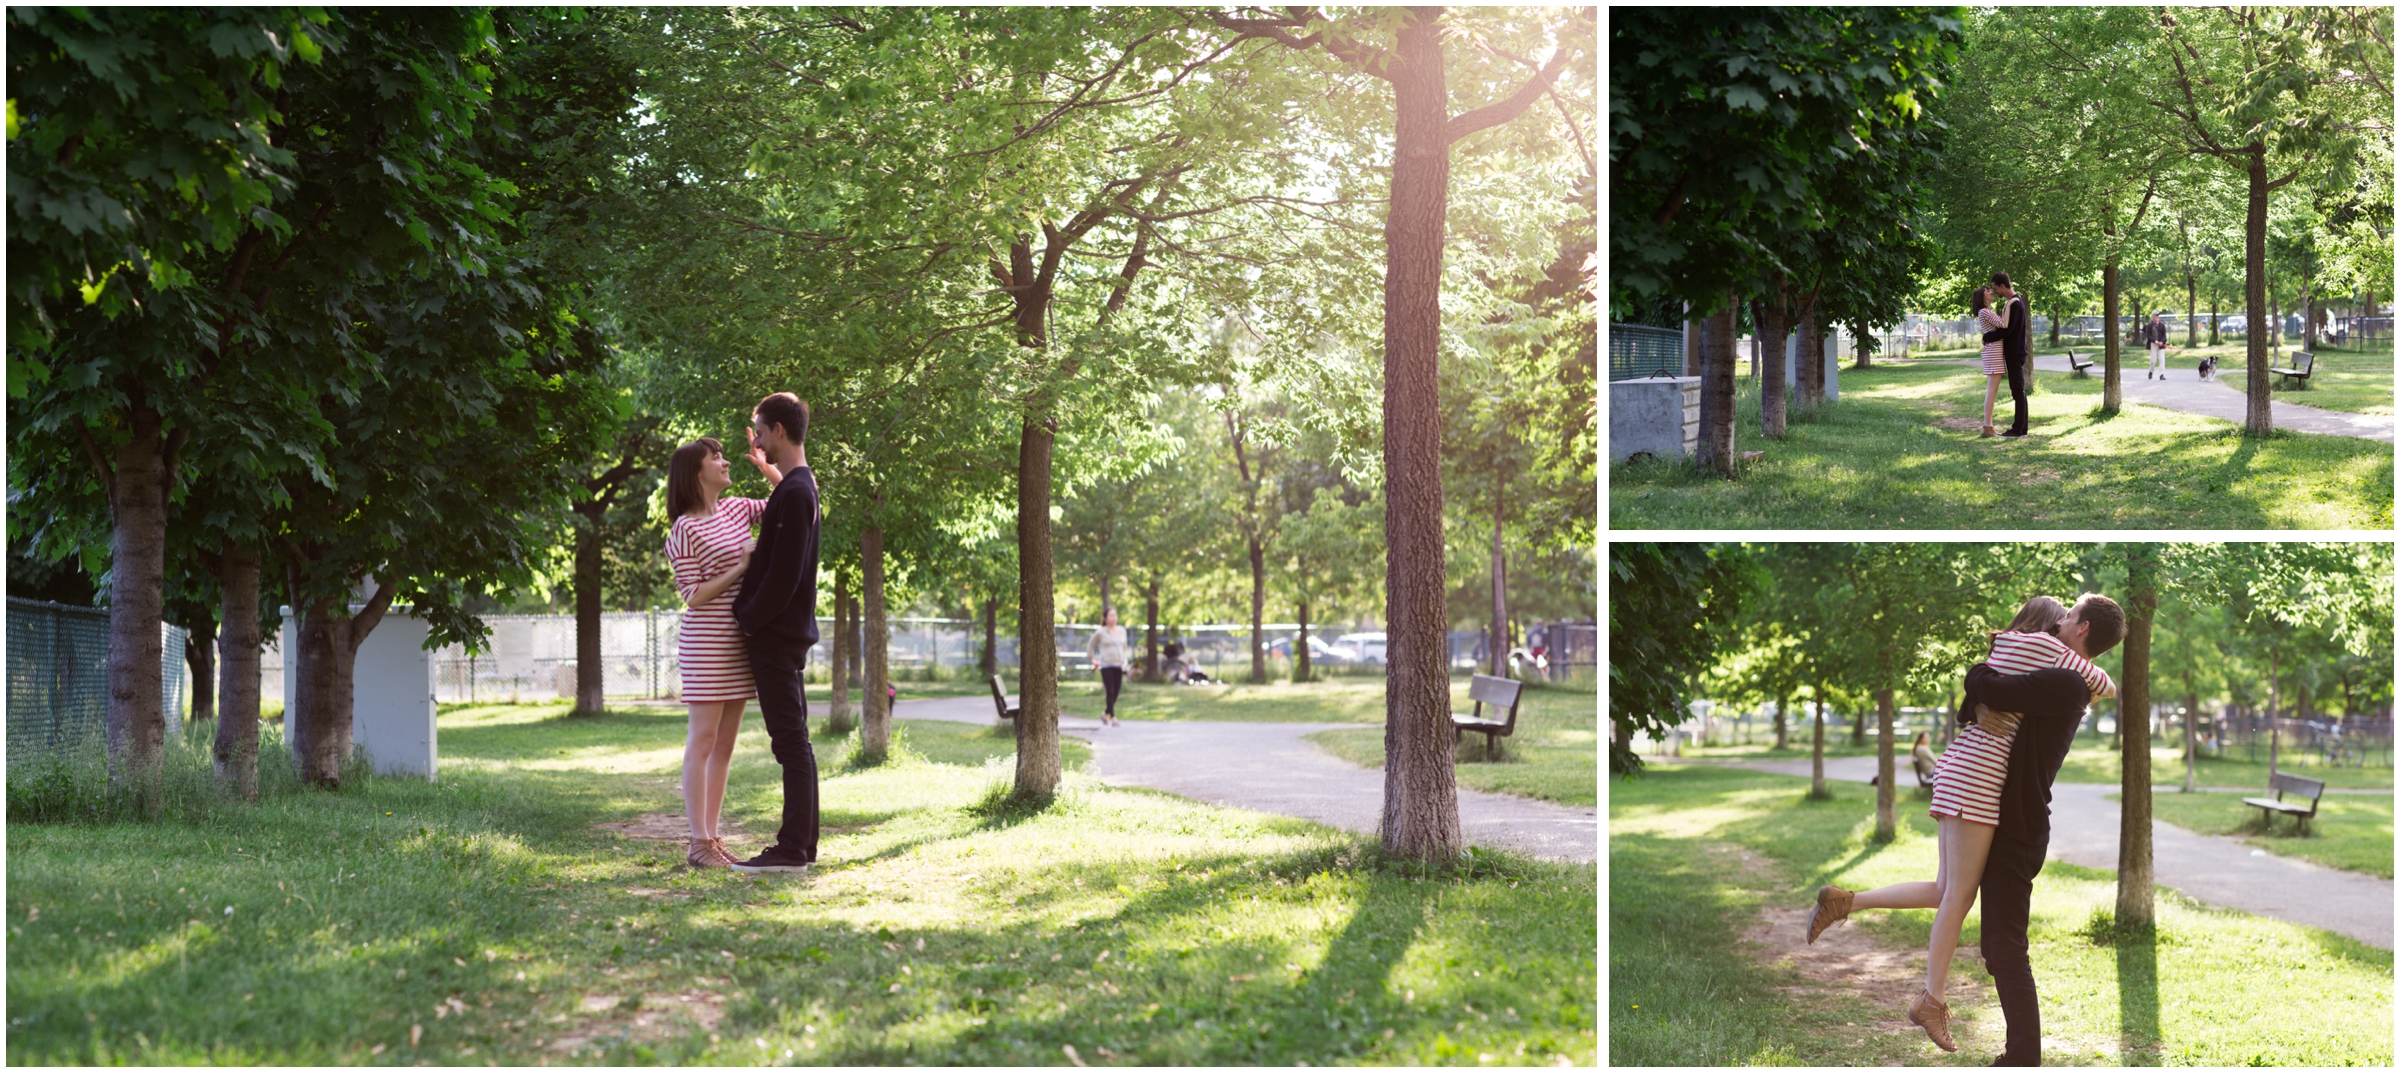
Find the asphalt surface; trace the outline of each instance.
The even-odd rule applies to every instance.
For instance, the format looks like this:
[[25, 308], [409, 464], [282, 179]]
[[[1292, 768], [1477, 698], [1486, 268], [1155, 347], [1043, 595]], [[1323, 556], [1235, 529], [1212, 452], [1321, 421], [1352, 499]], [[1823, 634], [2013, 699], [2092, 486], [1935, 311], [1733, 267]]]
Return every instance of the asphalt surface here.
[[[1304, 739], [1308, 734], [1362, 724], [1122, 721], [1118, 726], [1102, 728], [1097, 720], [1061, 714], [1061, 728], [1093, 744], [1093, 771], [1103, 782], [1157, 789], [1213, 804], [1297, 817], [1360, 833], [1374, 834], [1380, 827], [1384, 773], [1340, 760]], [[1598, 811], [1462, 788], [1458, 791], [1461, 825], [1470, 844], [1515, 850], [1548, 859], [1595, 863], [1598, 849]], [[997, 720], [989, 697], [903, 699], [893, 708], [895, 718], [990, 724]]]
[[[2154, 881], [2208, 905], [2241, 910], [2276, 919], [2321, 928], [2388, 950], [2394, 947], [2394, 882], [2261, 851], [2231, 838], [2197, 834], [2165, 822], [2152, 823]], [[2086, 867], [2115, 870], [2121, 819], [2119, 804], [2105, 799], [2119, 788], [2112, 784], [2058, 783], [2053, 785], [2051, 858]], [[1863, 783], [1874, 777], [1878, 765], [1874, 756], [1826, 759], [1826, 778]], [[1807, 778], [1812, 771], [1809, 760], [1710, 762]], [[1902, 787], [1914, 787], [1914, 776], [1905, 756], [1898, 756], [1895, 769]], [[2265, 796], [2258, 787], [2224, 789]], [[2393, 793], [2389, 790], [2360, 791], [2328, 790], [2332, 793]]]
[[[2146, 379], [2147, 355], [2138, 352], [2120, 355], [2120, 380], [2124, 401], [2226, 420], [2239, 425], [2247, 420], [2247, 395], [2218, 380], [2199, 380], [2194, 359], [2178, 357], [2170, 350], [2167, 370], [2162, 379]], [[2325, 410], [2270, 398], [2271, 417], [2276, 428], [2304, 432], [2350, 436], [2394, 443], [2394, 418], [2389, 415], [2365, 415]], [[2066, 355], [2034, 355], [2036, 371], [2071, 372]], [[2004, 425], [2009, 402], [2004, 385], [1995, 415]], [[2097, 379], [2102, 372], [2096, 365], [2089, 373]]]

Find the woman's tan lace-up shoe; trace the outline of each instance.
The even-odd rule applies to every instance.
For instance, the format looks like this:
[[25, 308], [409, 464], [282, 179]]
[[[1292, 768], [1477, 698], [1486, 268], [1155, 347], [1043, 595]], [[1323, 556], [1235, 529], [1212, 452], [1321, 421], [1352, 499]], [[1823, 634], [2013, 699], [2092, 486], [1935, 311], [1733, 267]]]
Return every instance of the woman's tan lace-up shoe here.
[[1816, 906], [1810, 918], [1807, 935], [1807, 942], [1812, 944], [1822, 932], [1849, 915], [1854, 892], [1830, 885], [1819, 888]]
[[728, 868], [729, 864], [719, 856], [712, 839], [689, 839], [689, 846], [687, 850], [687, 865], [697, 869], [717, 869]]
[[1949, 1006], [1935, 999], [1928, 993], [1922, 993], [1911, 1005], [1909, 1012], [1909, 1021], [1923, 1028], [1930, 1039], [1944, 1051], [1955, 1052], [1958, 1048], [1949, 1030]]

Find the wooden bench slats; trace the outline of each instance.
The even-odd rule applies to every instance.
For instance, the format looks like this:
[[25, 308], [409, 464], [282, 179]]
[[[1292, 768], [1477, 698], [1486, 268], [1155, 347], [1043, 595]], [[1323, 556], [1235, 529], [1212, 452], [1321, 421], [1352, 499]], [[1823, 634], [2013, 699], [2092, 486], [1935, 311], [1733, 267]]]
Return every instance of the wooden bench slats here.
[[[2294, 816], [2299, 829], [2305, 833], [2308, 821], [2316, 814], [2325, 786], [2322, 780], [2277, 773], [2270, 778], [2270, 790], [2276, 795], [2274, 799], [2260, 798], [2243, 798], [2243, 804], [2262, 809], [2262, 817], [2271, 822], [2272, 814], [2281, 813]], [[2309, 801], [2305, 807], [2282, 799], [2287, 792], [2297, 795], [2305, 795]]]
[[989, 681], [990, 688], [998, 715], [1000, 720], [1012, 720], [1020, 714], [1020, 708], [1008, 706], [1002, 680], [999, 675], [992, 675]]
[[2275, 374], [2298, 380], [2307, 380], [2313, 373], [2314, 353], [2296, 350], [2293, 354], [2293, 365], [2289, 368], [2270, 367], [2268, 371]]
[[[1524, 683], [1513, 679], [1477, 674], [1470, 681], [1469, 698], [1474, 704], [1473, 714], [1452, 713], [1455, 740], [1462, 741], [1465, 732], [1475, 732], [1485, 735], [1487, 756], [1494, 747], [1497, 737], [1512, 736]], [[1504, 719], [1491, 719], [1483, 717], [1483, 709], [1487, 704], [1497, 708], [1505, 707], [1506, 715]]]

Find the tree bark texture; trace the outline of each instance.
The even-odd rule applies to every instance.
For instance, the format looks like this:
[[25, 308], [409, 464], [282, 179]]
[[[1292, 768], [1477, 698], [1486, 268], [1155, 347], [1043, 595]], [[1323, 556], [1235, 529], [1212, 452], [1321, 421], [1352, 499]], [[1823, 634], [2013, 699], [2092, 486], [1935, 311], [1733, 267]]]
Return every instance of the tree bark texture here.
[[1787, 321], [1788, 291], [1779, 273], [1767, 295], [1753, 304], [1753, 314], [1763, 352], [1767, 355], [1762, 374], [1761, 393], [1761, 433], [1767, 439], [1784, 439], [1788, 421], [1788, 395], [1783, 373], [1784, 356], [1789, 345], [1790, 325]]
[[1875, 691], [1878, 724], [1877, 763], [1879, 776], [1876, 799], [1874, 838], [1877, 842], [1889, 841], [1896, 836], [1896, 805], [1894, 730], [1895, 704], [1894, 691], [1888, 688]]
[[1265, 657], [1265, 640], [1263, 634], [1264, 580], [1265, 571], [1263, 541], [1254, 533], [1246, 539], [1251, 581], [1250, 606], [1250, 635], [1249, 646], [1251, 661], [1250, 682], [1263, 683], [1268, 681]]
[[1150, 683], [1161, 682], [1159, 663], [1159, 617], [1158, 580], [1154, 574], [1145, 585], [1146, 632], [1143, 680]]
[[[1450, 860], [1465, 850], [1457, 803], [1449, 696], [1438, 388], [1439, 306], [1449, 170], [1447, 92], [1437, 10], [1410, 9], [1396, 40], [1389, 72], [1395, 95], [1395, 149], [1385, 238], [1383, 448], [1388, 493], [1386, 518], [1388, 647], [1385, 794], [1381, 831], [1382, 848], [1392, 855], [1423, 860]], [[1729, 333], [1722, 372], [1730, 404], [1731, 368]]]
[[1695, 463], [1701, 471], [1729, 477], [1734, 474], [1735, 440], [1732, 416], [1735, 387], [1736, 344], [1735, 340], [1736, 318], [1730, 304], [1701, 320], [1700, 349], [1702, 360], [1699, 425]]
[[852, 641], [851, 620], [854, 612], [848, 571], [836, 572], [834, 587], [835, 617], [829, 668], [829, 690], [830, 696], [827, 729], [829, 733], [840, 734], [852, 729], [856, 724], [850, 700], [851, 683], [849, 649]]
[[997, 673], [996, 638], [996, 617], [997, 601], [988, 599], [983, 602], [981, 615], [983, 635], [983, 642], [979, 660], [979, 668], [982, 676], [987, 679]]
[[1310, 682], [1313, 673], [1308, 643], [1310, 616], [1309, 601], [1304, 598], [1297, 601], [1298, 625], [1297, 637], [1293, 647], [1294, 659], [1293, 682]]
[[2119, 923], [2147, 928], [2156, 920], [2153, 879], [2151, 758], [2149, 740], [2152, 684], [2151, 677], [2152, 632], [2156, 609], [2157, 546], [2136, 543], [2129, 547], [2125, 635], [2123, 645], [2118, 722], [2122, 739], [2121, 823], [2116, 918]]
[[601, 579], [603, 540], [599, 518], [585, 515], [577, 527], [574, 567], [574, 590], [576, 625], [576, 684], [575, 715], [599, 715], [605, 710], [604, 680], [605, 674], [602, 652], [602, 583]]
[[1020, 715], [1016, 721], [1017, 739], [1015, 787], [1017, 794], [1037, 799], [1054, 796], [1062, 773], [1058, 725], [1058, 663], [1054, 625], [1053, 569], [1050, 527], [1051, 479], [1055, 432], [1045, 421], [1028, 419], [1022, 426], [1020, 442], [1017, 535], [1020, 568], [1019, 589], [1020, 611]]
[[139, 815], [154, 816], [161, 805], [160, 780], [163, 774], [164, 707], [162, 695], [166, 496], [170, 481], [159, 417], [137, 402], [129, 408], [131, 438], [114, 452], [112, 476], [106, 483], [112, 513], [108, 672], [107, 736], [111, 784], [133, 791]]
[[1825, 705], [1821, 690], [1815, 698], [1814, 712], [1812, 756], [1812, 796], [1822, 798], [1827, 792], [1824, 770], [1825, 720]]
[[1788, 711], [1789, 697], [1779, 697], [1776, 702], [1777, 706], [1774, 724], [1775, 740], [1775, 749], [1780, 750], [1787, 748], [1788, 742], [1787, 730], [1788, 720]]
[[1508, 611], [1506, 596], [1506, 565], [1503, 537], [1506, 504], [1505, 497], [1506, 482], [1504, 477], [1495, 481], [1493, 525], [1490, 558], [1491, 638], [1492, 668], [1490, 672], [1493, 676], [1506, 676], [1509, 646]]
[[[1822, 324], [1813, 309], [1799, 321], [1798, 336], [1799, 353], [1796, 358], [1796, 374], [1799, 381], [1798, 400], [1808, 408], [1824, 403], [1825, 337]], [[1805, 299], [1812, 307], [1815, 299], [1813, 293]], [[1863, 349], [1860, 353], [1861, 365], [1867, 360]]]
[[[2109, 412], [2117, 412], [2122, 406], [2120, 306], [2119, 262], [2116, 254], [2112, 251], [2106, 258], [2103, 268], [2103, 299], [2104, 377], [2102, 410]], [[2116, 230], [2113, 223], [2105, 230], [2112, 238]], [[2030, 366], [2026, 375], [2031, 376]]]
[[2268, 182], [2263, 146], [2255, 146], [2249, 154], [2245, 238], [2245, 312], [2249, 328], [2245, 336], [2246, 432], [2261, 436], [2273, 430], [2267, 354], [2267, 335], [2260, 318], [2266, 307], [2265, 252]]
[[228, 548], [219, 556], [219, 579], [221, 591], [221, 711], [214, 739], [215, 774], [220, 789], [243, 800], [257, 799], [257, 766], [261, 692], [260, 561], [256, 555]]
[[866, 673], [862, 689], [861, 755], [871, 762], [880, 762], [888, 755], [891, 733], [891, 700], [888, 656], [889, 626], [885, 603], [883, 533], [878, 525], [868, 525], [861, 533], [864, 661]]
[[217, 714], [215, 665], [217, 630], [214, 621], [204, 621], [189, 627], [185, 654], [188, 678], [192, 693], [191, 720], [195, 723], [216, 719]]

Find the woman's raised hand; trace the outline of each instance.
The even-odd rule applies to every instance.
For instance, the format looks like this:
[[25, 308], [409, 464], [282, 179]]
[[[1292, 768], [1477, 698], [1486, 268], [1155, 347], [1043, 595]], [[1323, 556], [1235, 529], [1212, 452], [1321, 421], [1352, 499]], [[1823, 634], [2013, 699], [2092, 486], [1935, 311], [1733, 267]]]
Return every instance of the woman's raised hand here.
[[756, 428], [746, 428], [745, 431], [748, 442], [747, 458], [755, 466], [763, 470], [769, 469], [769, 464], [764, 449], [756, 443]]

